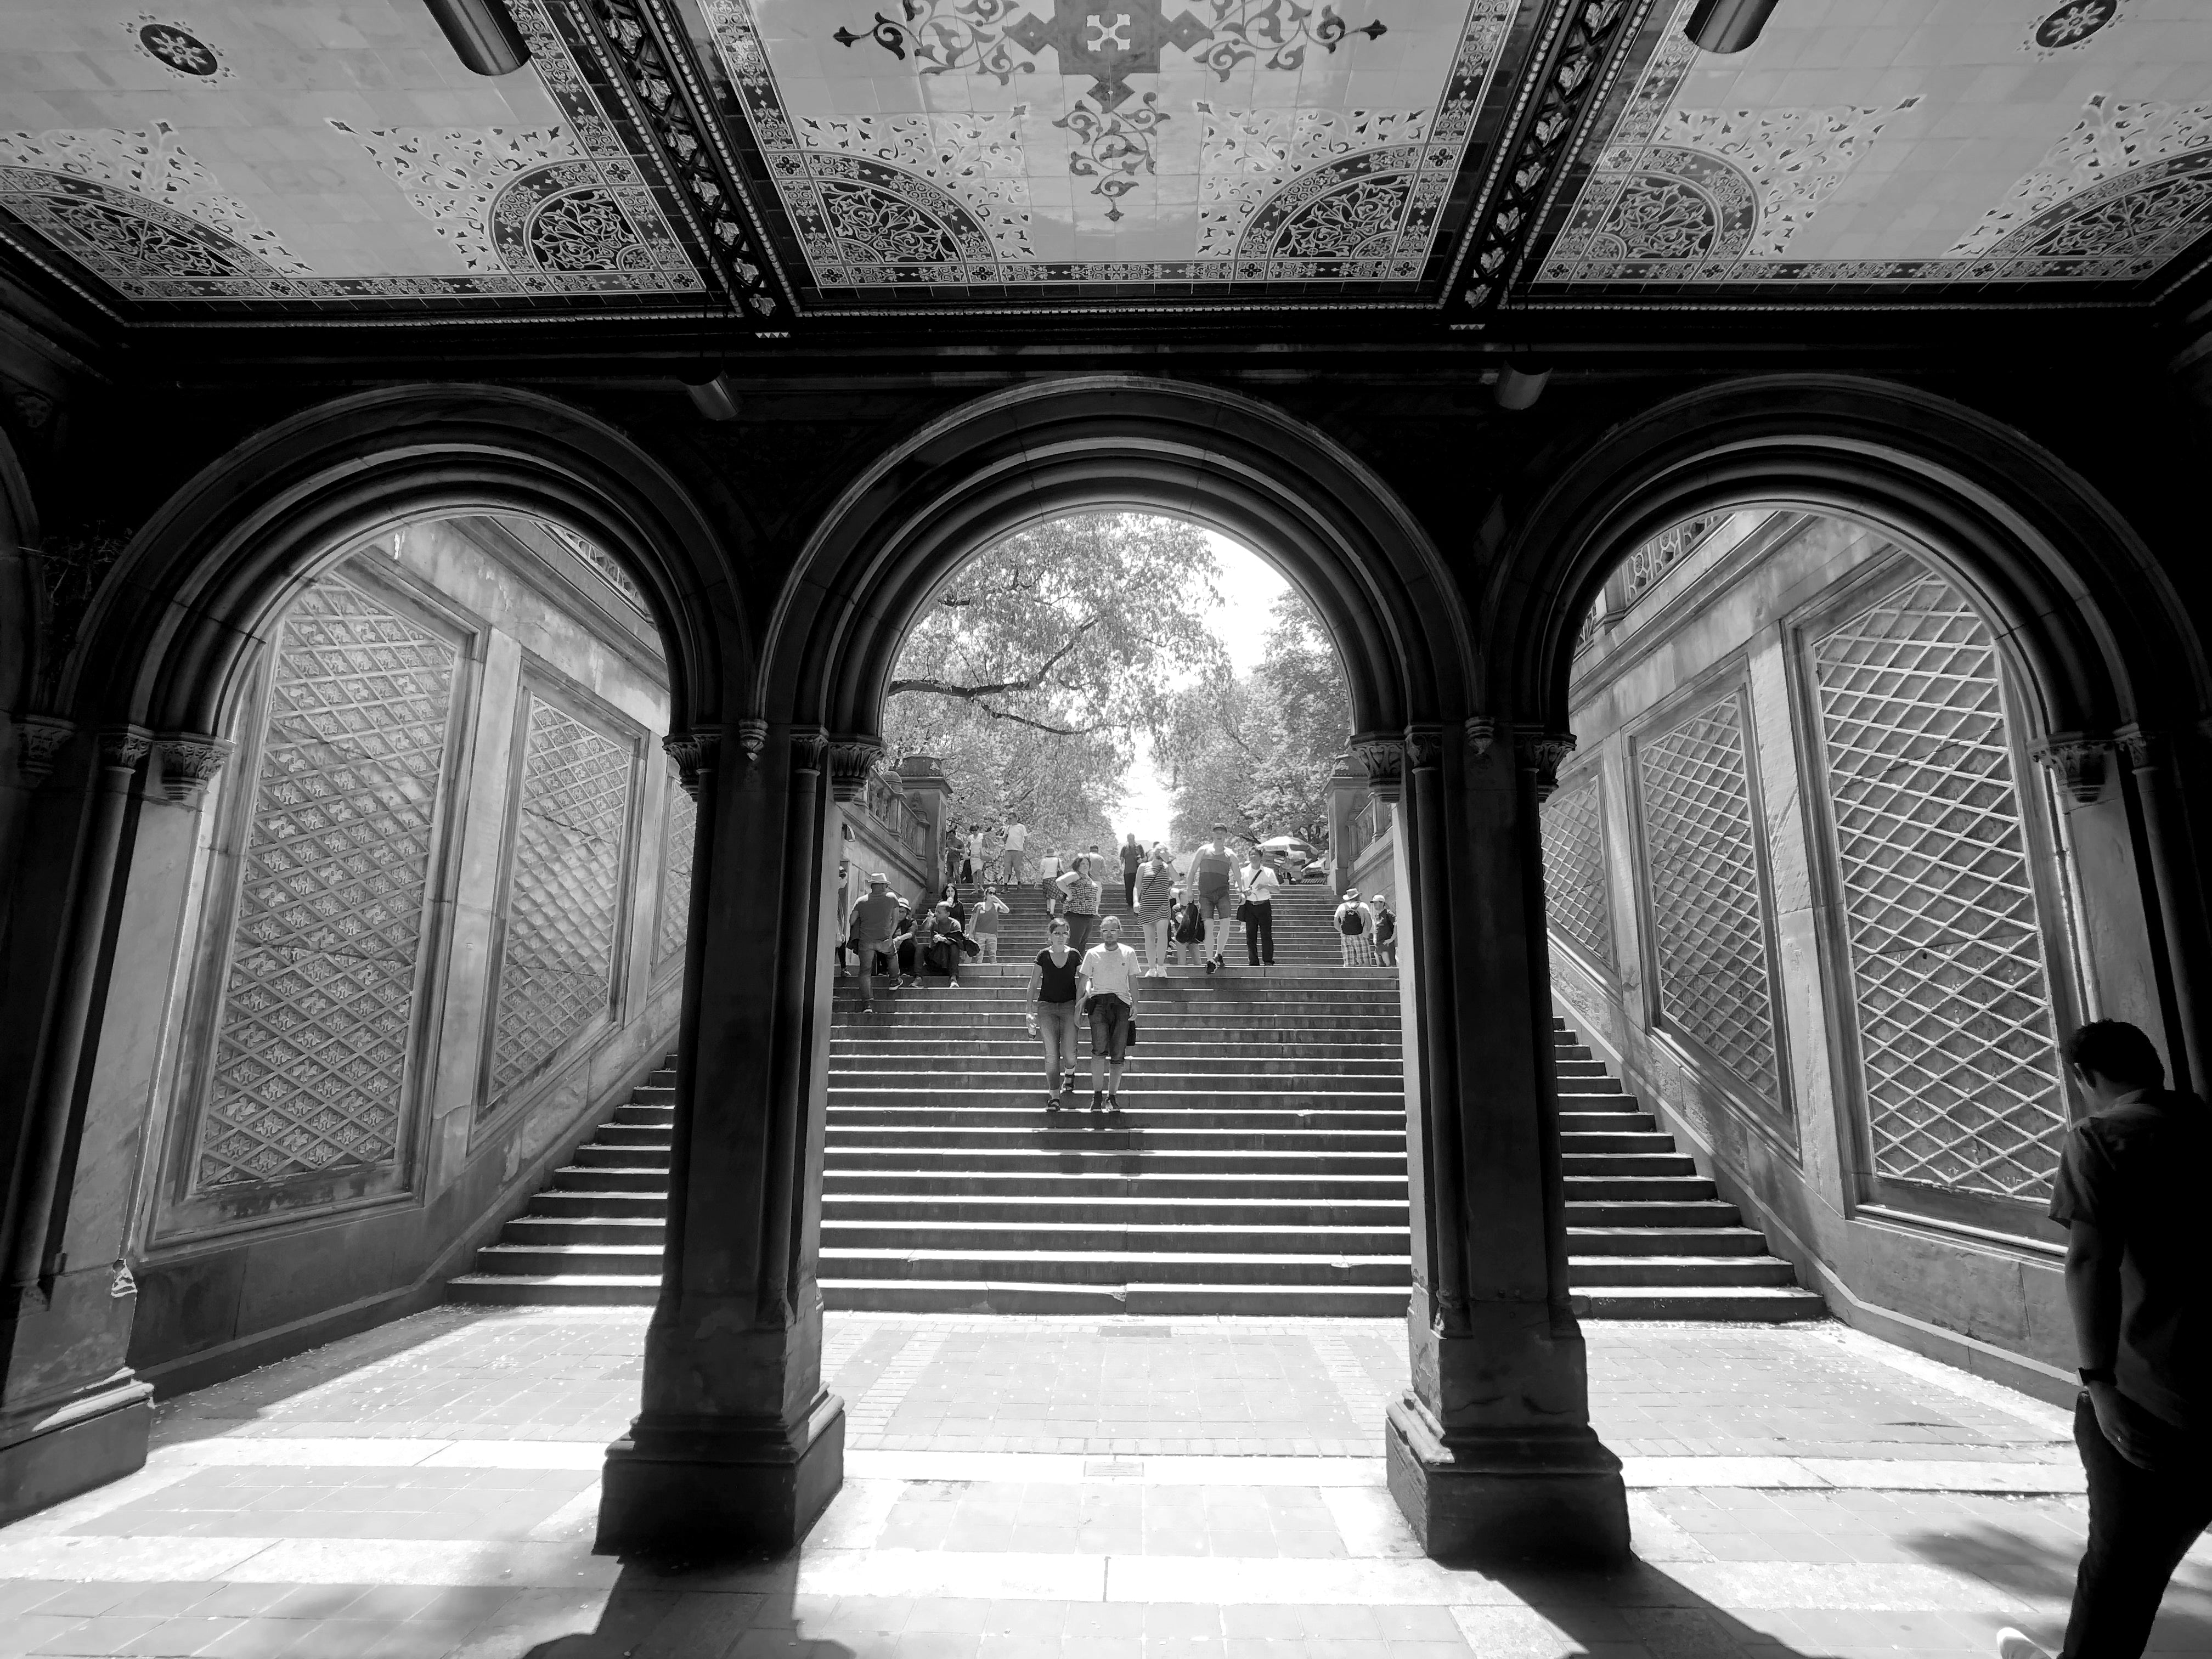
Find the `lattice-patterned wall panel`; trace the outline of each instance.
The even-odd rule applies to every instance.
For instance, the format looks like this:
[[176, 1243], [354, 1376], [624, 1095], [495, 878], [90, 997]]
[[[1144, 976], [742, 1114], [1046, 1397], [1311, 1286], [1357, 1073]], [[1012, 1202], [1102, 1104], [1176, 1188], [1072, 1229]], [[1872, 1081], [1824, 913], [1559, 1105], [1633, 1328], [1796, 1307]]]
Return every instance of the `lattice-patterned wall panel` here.
[[1765, 884], [1757, 854], [1741, 704], [1733, 693], [1638, 748], [1645, 852], [1662, 1016], [1665, 1024], [1693, 1039], [1771, 1106], [1782, 1106], [1766, 939]]
[[663, 873], [656, 937], [656, 966], [662, 964], [682, 951], [686, 940], [697, 823], [696, 805], [690, 794], [679, 787], [671, 786], [663, 850]]
[[208, 1106], [202, 1121], [195, 1175], [202, 1190], [392, 1164], [398, 1153], [426, 908], [458, 657], [455, 647], [338, 580], [311, 586], [287, 617], [279, 636]]
[[612, 988], [631, 786], [632, 751], [544, 701], [533, 700], [530, 711], [508, 884], [506, 937], [500, 972], [489, 1108], [563, 1044], [607, 1013]]
[[1595, 960], [1610, 967], [1615, 960], [1603, 851], [1604, 847], [1597, 773], [1592, 770], [1559, 787], [1542, 805], [1541, 820], [1547, 905], [1550, 927]]
[[1982, 621], [1946, 582], [1923, 574], [1812, 643], [1863, 1069], [1863, 1088], [1876, 1172], [1895, 1180], [2037, 1202], [2047, 1200], [2066, 1123], [2045, 962], [1992, 639]]

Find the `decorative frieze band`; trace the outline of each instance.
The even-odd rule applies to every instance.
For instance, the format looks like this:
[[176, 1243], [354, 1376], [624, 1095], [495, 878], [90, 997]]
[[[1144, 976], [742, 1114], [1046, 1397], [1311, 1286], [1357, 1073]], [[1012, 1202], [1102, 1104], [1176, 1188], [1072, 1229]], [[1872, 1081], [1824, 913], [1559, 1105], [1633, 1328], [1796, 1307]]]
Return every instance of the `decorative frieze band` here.
[[235, 746], [227, 739], [187, 733], [168, 733], [155, 740], [161, 757], [163, 789], [170, 801], [196, 806]]

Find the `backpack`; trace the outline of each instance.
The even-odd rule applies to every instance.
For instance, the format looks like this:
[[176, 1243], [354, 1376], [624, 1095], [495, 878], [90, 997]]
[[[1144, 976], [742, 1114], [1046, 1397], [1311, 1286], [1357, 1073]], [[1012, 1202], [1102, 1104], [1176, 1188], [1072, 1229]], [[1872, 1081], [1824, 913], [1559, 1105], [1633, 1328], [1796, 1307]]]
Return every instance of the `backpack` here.
[[1206, 935], [1206, 927], [1203, 914], [1194, 902], [1186, 902], [1177, 912], [1173, 934], [1176, 942], [1184, 944], [1202, 944]]
[[1363, 920], [1356, 906], [1340, 906], [1337, 916], [1338, 931], [1346, 935], [1359, 935], [1364, 931]]

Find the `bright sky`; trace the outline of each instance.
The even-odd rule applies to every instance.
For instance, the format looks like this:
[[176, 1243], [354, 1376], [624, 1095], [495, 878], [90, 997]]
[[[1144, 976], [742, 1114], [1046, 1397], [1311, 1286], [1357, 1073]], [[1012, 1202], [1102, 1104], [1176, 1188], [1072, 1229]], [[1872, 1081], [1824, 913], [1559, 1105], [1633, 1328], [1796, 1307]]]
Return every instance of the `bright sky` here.
[[[1207, 538], [1220, 563], [1223, 605], [1212, 619], [1212, 630], [1221, 640], [1235, 669], [1240, 674], [1250, 672], [1261, 660], [1273, 601], [1289, 586], [1284, 578], [1255, 552], [1217, 532], [1207, 532]], [[1166, 767], [1160, 766], [1145, 742], [1121, 780], [1121, 805], [1114, 818], [1116, 838], [1133, 830], [1144, 845], [1167, 839], [1172, 812]]]

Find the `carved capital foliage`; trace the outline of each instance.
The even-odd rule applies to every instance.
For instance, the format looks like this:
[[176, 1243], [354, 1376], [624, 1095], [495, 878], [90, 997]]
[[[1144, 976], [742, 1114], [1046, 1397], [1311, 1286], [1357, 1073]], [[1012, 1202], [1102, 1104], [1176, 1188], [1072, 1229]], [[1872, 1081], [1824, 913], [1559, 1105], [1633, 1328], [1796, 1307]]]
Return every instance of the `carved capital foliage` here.
[[1466, 720], [1464, 728], [1469, 758], [1478, 763], [1488, 758], [1498, 732], [1498, 722], [1490, 715], [1474, 715]]
[[1405, 731], [1403, 744], [1404, 766], [1415, 770], [1435, 770], [1442, 766], [1443, 749], [1443, 730], [1439, 724], [1421, 723], [1409, 726]]
[[828, 733], [820, 727], [795, 726], [792, 729], [790, 739], [792, 769], [794, 773], [809, 773], [818, 775], [831, 764], [831, 742]]
[[1573, 734], [1553, 732], [1539, 726], [1516, 726], [1514, 738], [1516, 758], [1521, 769], [1534, 772], [1536, 796], [1540, 802], [1558, 788], [1558, 769], [1577, 744]]
[[50, 775], [60, 751], [76, 730], [74, 722], [54, 716], [30, 715], [18, 717], [15, 722], [18, 744], [16, 763], [19, 777], [27, 787], [37, 789]]
[[124, 727], [101, 732], [99, 740], [99, 750], [101, 765], [111, 769], [133, 771], [152, 750], [153, 735], [137, 727]]
[[721, 733], [714, 728], [700, 728], [689, 732], [671, 734], [663, 739], [663, 750], [678, 767], [679, 786], [696, 800], [700, 798], [702, 778], [712, 771], [719, 754]]
[[1352, 760], [1365, 774], [1370, 795], [1386, 802], [1395, 803], [1401, 797], [1406, 746], [1401, 737], [1368, 733], [1355, 735], [1346, 747]]
[[849, 802], [860, 799], [884, 749], [879, 738], [854, 734], [844, 734], [828, 740], [828, 760], [834, 797], [841, 802]]
[[736, 721], [735, 728], [737, 745], [742, 757], [741, 763], [749, 769], [757, 764], [765, 749], [768, 734], [768, 722], [763, 719], [748, 718]]
[[2109, 738], [2092, 738], [2078, 733], [2056, 734], [2037, 750], [2035, 758], [2050, 770], [2072, 805], [2087, 805], [2096, 800], [2104, 783], [2113, 742]]
[[179, 804], [196, 805], [233, 750], [234, 745], [229, 740], [187, 733], [169, 733], [155, 740], [161, 759], [163, 788], [169, 799]]
[[2136, 726], [2132, 726], [2115, 734], [2114, 745], [2127, 763], [2131, 772], [2146, 772], [2155, 769], [2160, 758], [2162, 742], [2156, 735]]

